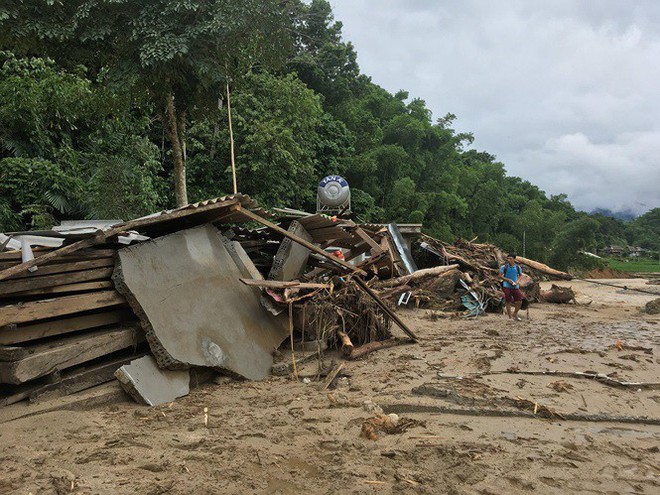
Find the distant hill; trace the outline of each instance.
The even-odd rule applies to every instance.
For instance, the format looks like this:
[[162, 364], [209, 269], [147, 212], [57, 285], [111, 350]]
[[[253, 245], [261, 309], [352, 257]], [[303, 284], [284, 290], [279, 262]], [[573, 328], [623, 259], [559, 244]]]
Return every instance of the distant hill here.
[[638, 215], [631, 210], [617, 211], [615, 212], [608, 209], [597, 208], [591, 211], [590, 214], [598, 214], [609, 217], [617, 219], [626, 222], [634, 220]]

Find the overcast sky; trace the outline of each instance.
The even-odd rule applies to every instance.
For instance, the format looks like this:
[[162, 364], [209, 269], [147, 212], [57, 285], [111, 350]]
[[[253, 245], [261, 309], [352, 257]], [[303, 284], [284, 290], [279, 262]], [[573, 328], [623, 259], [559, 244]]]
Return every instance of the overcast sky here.
[[550, 194], [566, 193], [577, 208], [589, 210], [597, 207], [640, 212], [660, 206], [660, 0], [331, 0], [337, 21], [344, 23], [344, 38], [355, 45], [361, 70], [389, 91], [408, 90], [411, 97], [423, 98], [437, 119], [450, 111], [459, 117], [455, 128], [475, 134], [474, 147], [495, 154], [506, 166], [508, 173], [531, 181]]

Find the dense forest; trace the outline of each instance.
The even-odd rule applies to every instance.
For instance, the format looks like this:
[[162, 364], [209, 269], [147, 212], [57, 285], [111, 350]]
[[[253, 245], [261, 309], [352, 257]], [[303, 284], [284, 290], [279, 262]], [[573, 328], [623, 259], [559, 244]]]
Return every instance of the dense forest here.
[[565, 268], [591, 262], [577, 253], [613, 244], [636, 245], [660, 251], [660, 208], [627, 223], [601, 214], [590, 215], [575, 210], [564, 195], [549, 196], [528, 181], [506, 175], [505, 165], [488, 152], [471, 149], [472, 135], [453, 130], [454, 114], [433, 117], [425, 102], [403, 90], [391, 95], [359, 70], [355, 48], [342, 38], [342, 29], [326, 1], [218, 0], [22, 0], [0, 4], [0, 232], [46, 227], [66, 218], [128, 218], [232, 192], [226, 89], [231, 87], [231, 107], [239, 189], [268, 207], [287, 206], [313, 211], [317, 181], [327, 174], [342, 174], [352, 187], [353, 210], [361, 221], [421, 222], [428, 234], [450, 241], [457, 237], [493, 242], [504, 249], [521, 252], [524, 232], [527, 256]]

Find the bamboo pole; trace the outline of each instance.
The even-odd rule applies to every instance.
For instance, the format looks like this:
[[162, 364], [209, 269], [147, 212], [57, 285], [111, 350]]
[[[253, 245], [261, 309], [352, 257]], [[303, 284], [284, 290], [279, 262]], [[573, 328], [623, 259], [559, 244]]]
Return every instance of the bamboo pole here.
[[293, 316], [292, 303], [289, 303], [288, 307], [289, 325], [289, 334], [290, 338], [291, 354], [293, 366], [293, 371], [296, 381], [299, 381], [299, 379], [295, 357], [294, 349], [293, 328]]
[[226, 86], [227, 98], [228, 122], [229, 131], [230, 137], [230, 151], [232, 172], [233, 188], [234, 195], [238, 193], [236, 173], [235, 162], [234, 143], [232, 125], [232, 123], [230, 97], [229, 83], [227, 82]]

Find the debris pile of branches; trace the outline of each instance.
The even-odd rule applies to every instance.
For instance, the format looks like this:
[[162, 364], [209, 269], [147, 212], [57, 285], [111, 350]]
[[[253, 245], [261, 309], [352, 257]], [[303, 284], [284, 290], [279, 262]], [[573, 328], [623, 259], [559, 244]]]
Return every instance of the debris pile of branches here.
[[371, 342], [386, 340], [392, 336], [390, 331], [392, 322], [390, 316], [370, 297], [358, 286], [352, 280], [348, 280], [332, 292], [314, 298], [304, 303], [299, 310], [303, 318], [300, 329], [302, 334], [305, 338], [325, 341], [332, 347], [341, 348], [344, 355], [349, 356], [353, 353], [355, 347], [362, 346]]

